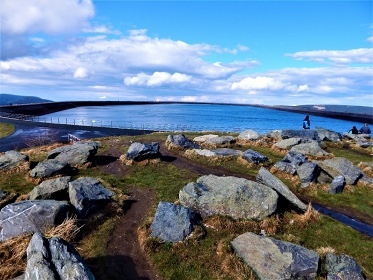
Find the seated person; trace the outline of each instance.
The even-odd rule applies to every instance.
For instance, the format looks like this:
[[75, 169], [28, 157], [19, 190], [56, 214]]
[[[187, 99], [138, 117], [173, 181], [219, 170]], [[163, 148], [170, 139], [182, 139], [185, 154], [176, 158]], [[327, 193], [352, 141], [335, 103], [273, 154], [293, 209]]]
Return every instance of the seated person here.
[[348, 132], [351, 134], [358, 134], [359, 132], [356, 127], [357, 126], [353, 126], [351, 130]]
[[369, 134], [371, 133], [371, 129], [369, 127], [367, 123], [365, 123], [365, 125], [358, 131], [362, 134]]

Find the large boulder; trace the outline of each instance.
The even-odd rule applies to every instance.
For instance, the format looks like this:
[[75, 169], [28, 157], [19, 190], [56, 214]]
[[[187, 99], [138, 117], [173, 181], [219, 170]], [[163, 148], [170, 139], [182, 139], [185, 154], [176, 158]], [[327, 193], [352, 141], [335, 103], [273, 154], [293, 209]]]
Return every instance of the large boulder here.
[[65, 162], [60, 162], [59, 160], [53, 159], [48, 159], [41, 162], [40, 162], [30, 171], [29, 175], [34, 178], [45, 178], [60, 174], [63, 174], [69, 171], [70, 166]]
[[186, 137], [182, 134], [178, 134], [176, 135], [168, 135], [168, 136], [165, 143], [166, 146], [169, 150], [174, 149], [178, 150], [193, 149], [197, 149], [201, 147], [196, 143], [192, 141]]
[[276, 130], [269, 133], [269, 136], [273, 138], [281, 140], [281, 139], [296, 138], [300, 138], [304, 140], [302, 141], [313, 140], [319, 140], [318, 137], [317, 132], [314, 130], [309, 129], [295, 130], [290, 129], [288, 130]]
[[289, 149], [294, 146], [299, 144], [302, 143], [302, 138], [297, 137], [293, 137], [293, 138], [284, 139], [279, 141], [274, 144], [275, 147], [281, 149]]
[[327, 141], [338, 142], [342, 140], [342, 136], [340, 133], [329, 130], [322, 128], [316, 128], [316, 131], [320, 141]]
[[307, 187], [312, 183], [316, 182], [318, 177], [320, 173], [320, 169], [317, 164], [316, 164], [312, 162], [306, 162], [298, 167], [297, 169], [297, 173], [299, 177], [301, 184], [301, 186], [302, 188]]
[[292, 193], [288, 187], [279, 179], [272, 174], [266, 169], [263, 167], [261, 167], [258, 173], [256, 178], [257, 182], [258, 182], [267, 186], [273, 189], [279, 194], [287, 200], [294, 206], [298, 209], [302, 211], [304, 211], [307, 209], [307, 205], [306, 205]]
[[216, 137], [218, 137], [218, 135], [214, 134], [208, 134], [206, 135], [198, 136], [194, 138], [193, 139], [194, 142], [202, 143], [205, 142], [210, 139]]
[[319, 156], [317, 157], [324, 156], [330, 155], [320, 147], [317, 141], [310, 141], [312, 142], [303, 143], [293, 146], [290, 151], [295, 151], [293, 152], [299, 153], [304, 155]]
[[130, 145], [130, 146], [125, 156], [126, 160], [131, 160], [140, 161], [146, 159], [151, 159], [160, 157], [159, 148], [160, 150], [159, 143], [155, 142], [153, 142], [150, 144], [135, 142]]
[[103, 186], [101, 182], [94, 178], [90, 177], [82, 177], [69, 183], [69, 195], [71, 204], [74, 206], [79, 216], [83, 218], [101, 206], [109, 201], [114, 194], [113, 192], [107, 189]]
[[232, 136], [217, 136], [219, 137], [215, 137], [211, 138], [205, 142], [206, 145], [214, 147], [227, 147], [232, 145], [236, 142], [236, 138]]
[[345, 158], [341, 157], [334, 157], [336, 158], [329, 159], [322, 161], [318, 161], [317, 164], [327, 173], [333, 178], [339, 175], [341, 175], [345, 177], [346, 183], [347, 184], [351, 185], [356, 184], [359, 179], [360, 178], [364, 175], [360, 168], [358, 167], [353, 165], [353, 163]]
[[260, 138], [260, 134], [255, 131], [251, 129], [249, 129], [242, 132], [238, 135], [238, 139], [241, 140], [245, 141], [256, 140]]
[[[302, 154], [297, 153], [293, 151], [289, 151], [282, 160], [276, 163], [275, 162], [274, 168], [278, 170], [280, 170], [293, 176], [296, 172], [298, 167], [304, 163], [307, 162], [307, 158]], [[295, 138], [290, 138], [293, 139]]]
[[55, 159], [61, 162], [67, 163], [71, 166], [79, 166], [91, 163], [98, 150], [98, 142], [76, 142], [78, 143], [57, 148], [48, 153], [48, 159]]
[[220, 215], [225, 215], [237, 219], [243, 218], [248, 219], [262, 219], [270, 215], [276, 211], [278, 196], [276, 192], [267, 186], [246, 179], [229, 176], [221, 177], [213, 175], [199, 177], [196, 182], [192, 182], [186, 185], [179, 193], [179, 200], [182, 205], [195, 211], [203, 216]]
[[154, 220], [151, 226], [152, 231], [151, 236], [159, 238], [167, 242], [174, 242], [181, 241], [193, 231], [193, 226], [195, 218], [193, 212], [189, 209], [180, 205], [176, 205], [171, 203], [165, 202], [160, 202], [157, 209]]
[[216, 149], [211, 149], [213, 150], [207, 149], [194, 149], [186, 151], [186, 155], [196, 155], [206, 157], [237, 157], [242, 155], [242, 152], [238, 150], [227, 148], [220, 148]]
[[276, 279], [315, 279], [318, 270], [319, 256], [317, 253], [301, 246], [272, 238], [257, 235], [253, 233], [247, 232], [234, 239], [231, 243], [234, 250], [239, 257], [255, 271], [259, 279], [263, 280]]
[[42, 231], [48, 227], [57, 225], [63, 222], [63, 221], [72, 211], [71, 207], [68, 202], [64, 201], [46, 200], [33, 200], [35, 201], [28, 200], [9, 204], [0, 210], [0, 241], [3, 241], [27, 233]]
[[262, 154], [251, 149], [247, 149], [249, 150], [244, 151], [242, 155], [242, 158], [251, 163], [257, 164], [262, 163], [268, 162], [269, 160], [266, 156]]
[[32, 238], [27, 248], [27, 265], [24, 280], [47, 280], [62, 279], [71, 280], [75, 279], [94, 280], [94, 276], [74, 247], [64, 240], [58, 237], [54, 237], [47, 239], [40, 233], [35, 233]]
[[325, 260], [325, 269], [327, 273], [327, 280], [347, 280], [351, 279], [356, 280], [361, 280], [365, 279], [362, 273], [362, 269], [354, 259], [348, 255], [342, 254], [338, 256], [331, 253], [327, 253]]
[[70, 176], [63, 176], [65, 177], [61, 177], [53, 179], [46, 180], [41, 183], [32, 190], [29, 194], [29, 200], [44, 199], [65, 200], [69, 200], [68, 193], [68, 189], [71, 178]]
[[23, 164], [28, 163], [29, 159], [30, 158], [26, 155], [14, 150], [12, 150], [6, 152], [0, 156], [0, 170], [8, 170], [16, 167]]

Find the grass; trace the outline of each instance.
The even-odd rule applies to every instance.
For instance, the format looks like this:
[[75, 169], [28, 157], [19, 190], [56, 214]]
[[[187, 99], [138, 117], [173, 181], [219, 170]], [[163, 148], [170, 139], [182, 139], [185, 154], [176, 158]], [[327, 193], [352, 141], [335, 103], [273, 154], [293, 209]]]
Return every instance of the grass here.
[[[126, 166], [126, 175], [121, 177], [101, 172], [98, 167], [79, 169], [79, 174], [74, 177], [87, 176], [98, 178], [107, 187], [115, 191], [117, 195], [112, 205], [83, 227], [77, 241], [77, 248], [94, 273], [97, 279], [110, 279], [105, 268], [110, 259], [107, 255], [107, 246], [121, 211], [123, 196], [133, 187], [153, 189], [156, 196], [152, 210], [145, 222], [139, 229], [140, 243], [163, 279], [257, 279], [256, 274], [236, 256], [229, 243], [236, 237], [246, 232], [253, 232], [259, 234], [263, 231], [269, 236], [295, 243], [319, 252], [333, 251], [337, 254], [345, 253], [356, 259], [363, 269], [368, 279], [373, 279], [373, 262], [371, 255], [373, 248], [373, 240], [330, 218], [314, 212], [311, 208], [303, 215], [292, 212], [271, 216], [262, 221], [242, 220], [233, 220], [227, 217], [215, 216], [204, 219], [202, 225], [197, 226], [192, 236], [183, 241], [172, 244], [162, 242], [150, 236], [150, 227], [158, 201], [177, 202], [179, 190], [188, 183], [196, 180], [199, 175], [190, 171], [178, 168], [168, 162], [160, 162], [156, 164]], [[370, 186], [359, 186], [347, 187], [342, 194], [334, 195], [327, 193], [322, 185], [303, 189], [289, 179], [281, 179], [296, 193], [306, 195], [322, 203], [336, 207], [347, 206], [369, 216], [373, 215], [372, 210], [373, 192]], [[154, 133], [148, 135], [117, 137], [108, 137], [97, 139], [101, 143], [98, 155], [106, 155], [114, 142], [120, 145], [121, 152], [125, 153], [131, 142], [164, 142], [168, 133]], [[256, 176], [260, 166], [246, 165], [234, 158], [212, 161], [197, 156], [192, 160], [198, 164], [213, 168], [220, 167], [234, 173]], [[28, 192], [36, 185], [28, 180], [26, 171], [0, 176], [0, 187], [5, 190], [22, 193]], [[327, 150], [337, 156], [344, 156], [356, 165], [361, 162], [371, 161], [370, 151], [352, 148], [346, 144], [336, 144], [326, 143]], [[241, 150], [252, 149], [266, 155], [270, 160], [267, 168], [284, 157], [281, 153], [266, 146], [256, 146], [249, 143], [234, 147]], [[52, 147], [43, 146], [38, 148], [25, 150], [33, 163], [44, 159]], [[186, 133], [189, 139], [201, 134]], [[322, 270], [317, 279], [326, 279]], [[182, 151], [178, 156], [184, 156]]]
[[3, 138], [4, 138], [14, 133], [15, 129], [14, 125], [12, 124], [4, 123], [0, 123], [0, 139]]

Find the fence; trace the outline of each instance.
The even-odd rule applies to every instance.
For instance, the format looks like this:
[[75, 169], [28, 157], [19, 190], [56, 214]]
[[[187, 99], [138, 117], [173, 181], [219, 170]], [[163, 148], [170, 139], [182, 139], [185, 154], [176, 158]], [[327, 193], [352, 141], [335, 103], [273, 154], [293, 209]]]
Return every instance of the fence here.
[[167, 132], [173, 131], [174, 132], [178, 131], [183, 132], [183, 131], [196, 132], [216, 131], [225, 132], [239, 132], [243, 130], [240, 128], [231, 128], [227, 129], [227, 127], [215, 127], [204, 125], [191, 125], [169, 124], [148, 124], [130, 123], [123, 121], [112, 121], [94, 120], [76, 119], [62, 118], [50, 117], [36, 116], [17, 114], [8, 113], [0, 112], [0, 117], [4, 118], [20, 120], [34, 122], [50, 124], [72, 125], [81, 126], [103, 128], [131, 129], [136, 130], [145, 130]]

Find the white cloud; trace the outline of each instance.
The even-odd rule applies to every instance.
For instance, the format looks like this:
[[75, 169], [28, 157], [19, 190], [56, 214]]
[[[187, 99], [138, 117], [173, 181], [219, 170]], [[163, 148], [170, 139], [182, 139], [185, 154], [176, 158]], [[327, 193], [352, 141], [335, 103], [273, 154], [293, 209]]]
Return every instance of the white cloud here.
[[325, 50], [307, 51], [297, 52], [293, 54], [288, 54], [286, 55], [295, 58], [293, 59], [301, 60], [305, 59], [307, 60], [314, 61], [322, 63], [329, 62], [340, 64], [359, 63], [373, 63], [373, 48], [358, 48], [360, 49], [344, 50], [346, 51], [336, 50]]
[[124, 80], [124, 84], [127, 86], [147, 86], [151, 87], [167, 85], [175, 84], [179, 84], [187, 82], [191, 80], [191, 77], [187, 75], [183, 74], [177, 73], [172, 74], [164, 72], [155, 72], [151, 75], [149, 75], [142, 73], [132, 77], [126, 77]]
[[0, 14], [2, 32], [10, 34], [18, 34], [42, 32], [51, 34], [56, 33], [62, 33], [74, 31], [79, 31], [83, 26], [87, 24], [87, 20], [94, 15], [94, 8], [91, 0], [83, 0], [79, 1], [75, 0], [34, 0], [30, 1], [20, 0], [2, 0]]
[[73, 76], [74, 76], [74, 78], [80, 79], [88, 77], [88, 71], [87, 69], [83, 67], [80, 67], [76, 69]]
[[282, 89], [287, 86], [282, 82], [273, 78], [269, 77], [262, 76], [258, 76], [256, 77], [247, 77], [238, 82], [233, 82], [231, 88], [232, 90], [241, 89], [250, 91], [251, 90], [262, 90], [266, 89], [271, 90], [277, 90]]

